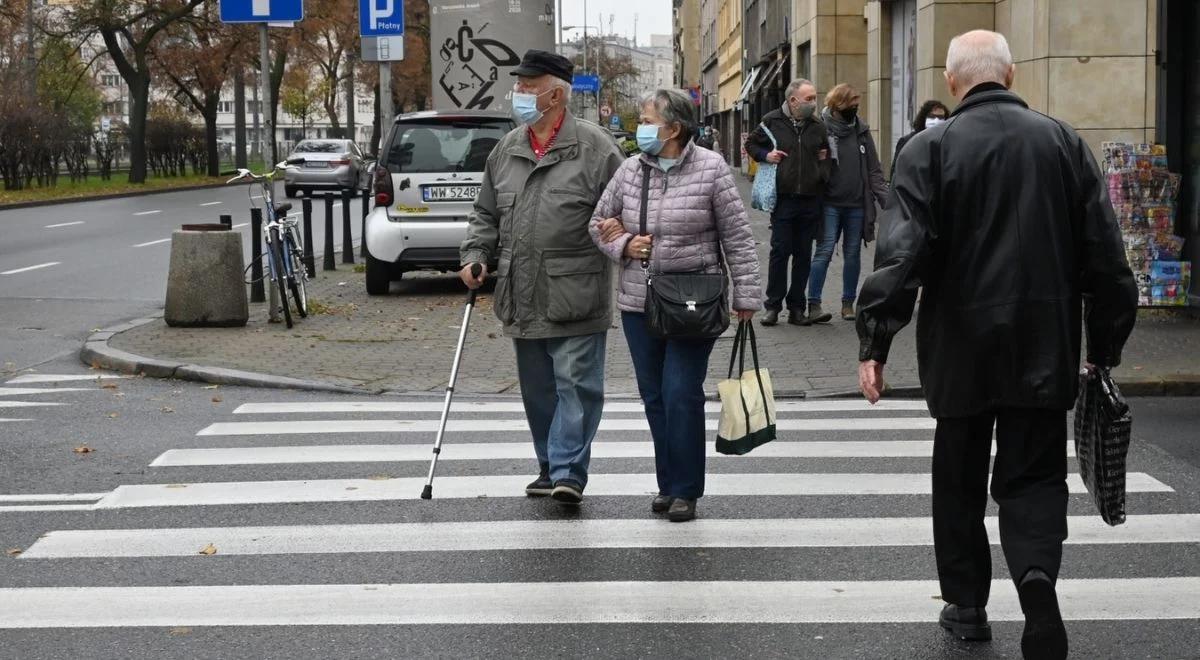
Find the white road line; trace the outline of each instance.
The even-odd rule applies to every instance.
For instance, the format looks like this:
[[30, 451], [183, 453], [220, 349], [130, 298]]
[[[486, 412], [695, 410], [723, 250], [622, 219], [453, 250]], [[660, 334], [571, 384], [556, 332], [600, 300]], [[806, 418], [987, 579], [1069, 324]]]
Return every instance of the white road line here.
[[62, 262], [48, 262], [42, 264], [0, 272], [0, 275], [10, 275], [22, 273], [58, 265]]
[[66, 404], [50, 402], [35, 402], [13, 401], [6, 401], [0, 400], [0, 409], [7, 408], [41, 407], [61, 406]]
[[134, 245], [131, 247], [138, 248], [145, 247], [168, 242], [172, 240], [171, 238], [166, 238]]
[[210, 206], [219, 205], [223, 203], [222, 201], [215, 201], [213, 202], [203, 203], [199, 204], [199, 206], [204, 207]]
[[22, 388], [0, 387], [0, 396], [23, 396], [40, 394], [70, 392], [95, 391], [99, 391], [99, 389], [94, 390], [90, 388], [73, 388], [69, 387], [55, 388]]
[[[19, 559], [196, 556], [200, 548], [212, 543], [221, 555], [250, 555], [484, 551], [613, 548], [777, 548], [930, 546], [933, 542], [931, 518], [895, 518], [701, 519], [687, 525], [672, 525], [661, 520], [629, 519], [454, 522], [234, 527], [80, 530], [51, 530], [23, 552]], [[1109, 527], [1097, 515], [1068, 517], [1068, 545], [1200, 543], [1200, 514], [1132, 515], [1123, 526]], [[985, 518], [991, 545], [999, 545], [998, 518]]]
[[[360, 479], [184, 483], [119, 486], [95, 505], [97, 509], [171, 506], [193, 506], [400, 500], [417, 499], [425, 483], [425, 478], [400, 478], [384, 480]], [[931, 479], [928, 473], [755, 473], [751, 474], [710, 474], [706, 476], [706, 494], [710, 496], [803, 496], [826, 495], [928, 495], [931, 491]], [[441, 477], [434, 485], [434, 497], [446, 499], [503, 498], [524, 497], [527, 475], [501, 476]], [[646, 496], [658, 492], [657, 480], [654, 474], [598, 474], [590, 477], [585, 493], [590, 496]], [[1126, 492], [1174, 492], [1171, 488], [1144, 473], [1134, 472], [1127, 475]], [[1071, 493], [1087, 493], [1078, 475], [1070, 474], [1067, 481]]]
[[[439, 420], [330, 420], [215, 423], [201, 430], [197, 435], [204, 436], [229, 435], [271, 435], [369, 433], [436, 433]], [[927, 430], [936, 428], [936, 420], [929, 418], [910, 417], [906, 418], [777, 419], [777, 429], [783, 431], [855, 431], [878, 430]], [[517, 432], [530, 430], [525, 419], [462, 419], [447, 422], [447, 431], [454, 433], [489, 432]], [[649, 425], [645, 419], [605, 419], [600, 422], [599, 431], [649, 431]], [[718, 420], [708, 419], [705, 426], [709, 430], [717, 430]]]
[[[360, 413], [391, 413], [441, 412], [444, 403], [439, 400], [419, 402], [380, 401], [251, 403], [241, 405], [235, 410], [234, 414]], [[811, 401], [781, 401], [776, 404], [776, 413], [837, 412], [875, 412], [908, 411], [927, 412], [928, 408], [923, 400], [905, 400], [883, 401], [873, 406], [864, 401], [848, 400], [815, 400]], [[486, 402], [454, 401], [451, 412], [468, 413], [524, 413], [524, 406], [520, 401], [504, 402]], [[641, 413], [645, 410], [640, 402], [609, 402], [604, 407], [604, 413]], [[708, 402], [705, 407], [707, 413], [720, 413], [721, 405], [717, 402]]]
[[27, 422], [32, 421], [31, 419], [23, 418], [0, 418], [0, 423], [11, 422]]
[[135, 216], [143, 216], [157, 214], [163, 212], [160, 210], [153, 210], [149, 211], [138, 212], [133, 214]]
[[240, 223], [232, 226], [233, 229], [238, 229], [244, 227], [249, 226], [250, 223]]
[[[612, 581], [577, 582], [265, 585], [110, 587], [45, 587], [0, 589], [0, 628], [29, 628], [336, 625], [657, 623], [809, 623], [926, 622], [935, 619], [942, 605], [937, 581]], [[1063, 617], [1068, 620], [1180, 620], [1200, 617], [1200, 578], [1192, 577], [1060, 580], [1056, 585]], [[987, 610], [992, 621], [1020, 621], [1024, 618], [1010, 581], [995, 580]], [[562, 594], [572, 595], [565, 606]]]
[[73, 222], [69, 222], [47, 225], [44, 227], [48, 229], [54, 228], [58, 228], [78, 225], [85, 224], [85, 221], [75, 221]]
[[0, 494], [0, 502], [55, 502], [78, 501], [95, 501], [109, 494], [109, 492], [103, 492], [99, 493], [80, 493], [58, 494], [14, 494], [6, 495]]
[[93, 381], [119, 379], [127, 379], [131, 376], [123, 375], [91, 374], [26, 374], [6, 381], [7, 384], [55, 383], [60, 382]]
[[[430, 447], [426, 444], [414, 445], [344, 445], [175, 449], [163, 453], [151, 463], [151, 467], [186, 467], [209, 466], [373, 462], [423, 462], [431, 459]], [[720, 455], [711, 444], [707, 449], [708, 457], [714, 459], [780, 458], [927, 458], [932, 456], [933, 441], [777, 441], [758, 448], [749, 457]], [[535, 457], [531, 443], [503, 443], [475, 442], [446, 444], [439, 457], [444, 461], [528, 459]], [[645, 458], [654, 456], [653, 445], [648, 442], [598, 441], [592, 444], [592, 459]], [[1073, 443], [1067, 446], [1068, 456], [1075, 456]]]
[[342, 206], [342, 202], [340, 201], [336, 201], [338, 202], [334, 202], [332, 206], [336, 208]]
[[95, 509], [95, 504], [54, 504], [42, 505], [17, 505], [13, 506], [5, 505], [0, 505], [0, 513], [27, 512], [53, 512], [76, 511], [91, 511]]

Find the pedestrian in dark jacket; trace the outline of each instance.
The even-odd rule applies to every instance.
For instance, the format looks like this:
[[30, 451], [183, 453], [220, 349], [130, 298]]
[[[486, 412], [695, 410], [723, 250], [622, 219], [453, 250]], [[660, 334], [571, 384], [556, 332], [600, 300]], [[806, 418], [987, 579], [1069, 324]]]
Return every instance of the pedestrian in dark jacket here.
[[942, 102], [932, 98], [923, 103], [913, 120], [912, 125], [913, 131], [900, 138], [896, 145], [892, 158], [889, 180], [893, 179], [895, 175], [895, 168], [899, 155], [906, 144], [917, 134], [927, 128], [931, 128], [945, 122], [950, 115], [950, 111]]
[[[748, 154], [757, 162], [777, 164], [776, 182], [778, 197], [771, 219], [772, 230], [765, 312], [761, 325], [775, 326], [785, 301], [789, 311], [789, 323], [795, 325], [812, 325], [805, 313], [806, 304], [805, 291], [810, 272], [813, 241], [821, 222], [821, 198], [830, 174], [827, 130], [818, 117], [816, 88], [811, 81], [799, 79], [789, 85], [783, 106], [766, 114], [761, 123], [747, 138], [745, 145]], [[777, 146], [773, 145], [767, 130], [774, 136]], [[791, 280], [789, 288], [789, 260]]]
[[993, 427], [997, 443], [990, 490], [998, 505], [1002, 547], [1026, 618], [1022, 646], [1026, 658], [1066, 658], [1067, 641], [1055, 590], [1067, 528], [1066, 414], [1077, 394], [1082, 325], [1086, 325], [1088, 369], [1115, 367], [1135, 321], [1137, 293], [1104, 181], [1087, 144], [1067, 125], [1034, 111], [1009, 90], [1015, 72], [1006, 39], [995, 32], [974, 31], [955, 38], [948, 49], [946, 77], [950, 91], [961, 102], [948, 122], [915, 135], [901, 154], [890, 202], [882, 220], [875, 272], [865, 282], [859, 300], [860, 382], [869, 401], [879, 400], [891, 339], [911, 318], [918, 288], [922, 287], [917, 342], [921, 381], [930, 412], [937, 420], [932, 463], [934, 545], [944, 607], [940, 623], [962, 639], [990, 639], [985, 610], [991, 583], [991, 554], [984, 522]]
[[827, 323], [832, 317], [821, 308], [822, 293], [829, 266], [840, 237], [842, 241], [843, 264], [841, 317], [845, 320], [855, 320], [854, 308], [861, 269], [861, 246], [875, 238], [877, 207], [886, 204], [888, 188], [883, 176], [877, 150], [868, 125], [858, 116], [861, 94], [851, 85], [839, 84], [828, 93], [822, 117], [829, 134], [833, 172], [825, 193], [822, 230], [818, 237], [808, 292], [808, 318], [815, 323]]

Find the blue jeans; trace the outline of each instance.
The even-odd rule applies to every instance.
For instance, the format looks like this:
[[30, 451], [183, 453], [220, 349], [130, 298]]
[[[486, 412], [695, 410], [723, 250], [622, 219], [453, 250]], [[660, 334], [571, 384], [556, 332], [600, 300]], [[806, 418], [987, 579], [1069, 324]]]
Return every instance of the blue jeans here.
[[552, 481], [573, 480], [584, 486], [587, 482], [591, 446], [602, 416], [604, 400], [604, 367], [606, 347], [606, 332], [588, 335], [546, 339], [514, 339], [518, 371], [524, 407], [533, 437], [535, 452], [542, 469], [548, 472]]
[[644, 313], [622, 312], [622, 323], [633, 361], [640, 392], [653, 439], [659, 494], [686, 499], [699, 499], [704, 493], [706, 444], [704, 381], [707, 373], [709, 358], [716, 340], [659, 339], [648, 334]]
[[814, 255], [808, 295], [809, 303], [820, 304], [828, 268], [841, 234], [842, 240], [844, 261], [842, 302], [855, 302], [861, 266], [861, 253], [864, 212], [862, 207], [848, 207], [826, 206], [824, 210], [823, 234]]

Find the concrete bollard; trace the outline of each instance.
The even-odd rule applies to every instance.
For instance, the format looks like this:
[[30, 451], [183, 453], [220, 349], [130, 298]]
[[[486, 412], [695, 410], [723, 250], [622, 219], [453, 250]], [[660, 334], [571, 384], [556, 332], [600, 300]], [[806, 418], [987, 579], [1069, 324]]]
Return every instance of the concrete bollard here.
[[171, 327], [233, 327], [246, 325], [249, 315], [246, 287], [243, 281], [244, 263], [242, 237], [240, 233], [227, 230], [223, 225], [186, 225], [173, 233], [164, 315], [165, 322]]

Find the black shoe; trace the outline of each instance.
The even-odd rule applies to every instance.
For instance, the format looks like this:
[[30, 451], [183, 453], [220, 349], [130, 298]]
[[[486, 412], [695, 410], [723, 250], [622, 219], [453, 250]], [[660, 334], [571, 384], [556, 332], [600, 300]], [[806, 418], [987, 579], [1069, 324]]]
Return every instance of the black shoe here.
[[991, 628], [988, 622], [985, 608], [979, 607], [962, 607], [952, 604], [947, 604], [943, 609], [939, 618], [940, 625], [960, 639], [967, 641], [987, 641], [992, 639]]
[[541, 465], [539, 477], [525, 488], [525, 492], [527, 496], [541, 497], [551, 495], [553, 488], [553, 483], [549, 477], [549, 465]]
[[812, 325], [812, 320], [802, 312], [796, 311], [789, 313], [788, 324], [796, 326], [807, 327]]
[[669, 496], [660, 494], [652, 500], [651, 507], [652, 512], [657, 513], [662, 513], [667, 511], [672, 502], [673, 498]]
[[760, 326], [768, 327], [777, 325], [779, 316], [779, 310], [767, 310], [760, 322]]
[[696, 499], [673, 498], [668, 511], [668, 519], [672, 522], [686, 522], [695, 519]]
[[551, 497], [558, 502], [566, 504], [579, 504], [583, 498], [583, 486], [573, 480], [560, 480], [554, 483], [554, 487], [551, 493]]
[[807, 318], [810, 324], [828, 324], [832, 319], [832, 314], [823, 311], [821, 305], [818, 303], [810, 303], [808, 307]]
[[1025, 616], [1025, 624], [1021, 645], [1024, 658], [1035, 660], [1060, 660], [1068, 657], [1068, 643], [1066, 631], [1061, 615], [1053, 582], [1045, 572], [1036, 567], [1028, 571], [1018, 586], [1018, 595], [1022, 610]]

